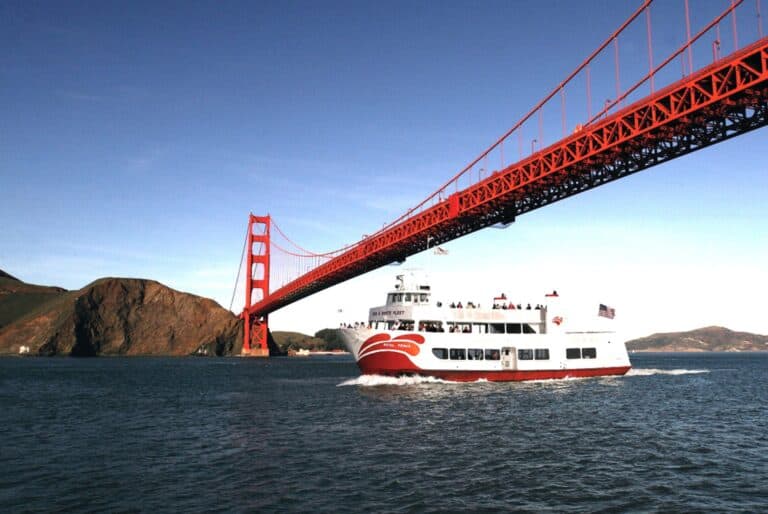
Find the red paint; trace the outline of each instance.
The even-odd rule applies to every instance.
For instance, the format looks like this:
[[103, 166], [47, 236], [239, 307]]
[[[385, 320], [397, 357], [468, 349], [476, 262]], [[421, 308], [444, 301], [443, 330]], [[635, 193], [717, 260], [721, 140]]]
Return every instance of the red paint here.
[[500, 370], [496, 371], [484, 370], [423, 370], [419, 368], [401, 353], [384, 351], [365, 356], [357, 362], [363, 374], [372, 374], [388, 376], [417, 375], [434, 377], [449, 381], [462, 382], [468, 382], [480, 380], [486, 380], [495, 382], [557, 379], [623, 375], [627, 373], [632, 366], [625, 366], [601, 368], [558, 370]]

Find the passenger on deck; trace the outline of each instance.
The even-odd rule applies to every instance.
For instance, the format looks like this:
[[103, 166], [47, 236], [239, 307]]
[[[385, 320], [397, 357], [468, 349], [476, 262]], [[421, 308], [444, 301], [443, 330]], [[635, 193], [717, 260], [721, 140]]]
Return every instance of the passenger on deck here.
[[527, 310], [531, 310], [532, 308], [530, 303], [528, 303], [526, 309]]
[[457, 305], [457, 308], [461, 309], [462, 308], [463, 308], [462, 304], [460, 301]]

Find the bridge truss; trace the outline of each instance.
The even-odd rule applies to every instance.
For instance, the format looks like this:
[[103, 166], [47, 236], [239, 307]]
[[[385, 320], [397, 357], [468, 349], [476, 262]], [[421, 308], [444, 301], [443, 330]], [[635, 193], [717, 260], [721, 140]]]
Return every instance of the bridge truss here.
[[[511, 223], [519, 215], [764, 126], [768, 123], [768, 38], [761, 38], [752, 44], [620, 110], [590, 122], [556, 143], [498, 171], [470, 186], [439, 198], [430, 206], [411, 212], [378, 232], [334, 254], [328, 254], [317, 266], [274, 291], [269, 292], [269, 218], [253, 216], [249, 220], [248, 271], [246, 278], [246, 302], [243, 314], [246, 327], [245, 349], [266, 343], [267, 314], [319, 291], [393, 262], [402, 262], [409, 256], [423, 251], [427, 240], [436, 246], [498, 223]], [[251, 293], [256, 288], [260, 293], [253, 302]], [[684, 51], [685, 47], [671, 56], [668, 61]], [[613, 102], [618, 103], [633, 88]]]

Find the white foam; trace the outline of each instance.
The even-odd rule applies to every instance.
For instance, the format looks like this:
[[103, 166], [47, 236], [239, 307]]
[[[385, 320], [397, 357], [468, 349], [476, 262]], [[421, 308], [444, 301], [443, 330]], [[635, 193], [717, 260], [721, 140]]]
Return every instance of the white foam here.
[[711, 370], [701, 369], [695, 369], [691, 370], [685, 369], [666, 369], [644, 368], [633, 368], [624, 376], [640, 376], [663, 375], [679, 375], [694, 374], [709, 373]]
[[349, 379], [337, 385], [337, 387], [348, 386], [360, 386], [367, 387], [387, 385], [388, 386], [403, 386], [423, 384], [442, 383], [453, 383], [433, 377], [416, 375], [395, 377], [378, 375], [362, 375], [356, 378]]

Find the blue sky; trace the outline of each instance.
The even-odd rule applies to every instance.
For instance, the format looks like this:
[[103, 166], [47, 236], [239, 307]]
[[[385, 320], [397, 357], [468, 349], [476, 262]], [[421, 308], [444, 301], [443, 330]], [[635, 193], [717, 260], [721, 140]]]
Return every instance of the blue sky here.
[[[76, 289], [101, 276], [145, 277], [230, 304], [248, 213], [269, 213], [292, 239], [315, 252], [335, 249], [379, 228], [428, 195], [495, 140], [563, 78], [636, 8], [640, 1], [527, 1], [507, 2], [2, 2], [0, 15], [0, 268], [26, 281]], [[450, 255], [437, 259], [425, 253], [409, 260], [408, 266], [428, 267], [446, 295], [485, 297], [499, 287], [531, 295], [555, 287], [616, 304], [632, 336], [716, 324], [768, 334], [768, 319], [758, 305], [766, 285], [768, 164], [765, 155], [768, 133], [763, 129], [520, 217], [506, 231], [487, 230], [446, 245]], [[379, 302], [397, 269], [385, 268], [278, 312], [272, 318], [274, 328], [313, 331], [324, 327], [339, 308], [355, 319], [365, 319], [368, 306]], [[658, 61], [684, 38], [683, 1], [669, 0], [653, 6], [654, 56]], [[644, 22], [621, 41], [622, 82], [648, 68]], [[614, 91], [611, 59], [593, 66], [593, 109]], [[692, 22], [696, 29], [730, 1], [692, 0]], [[573, 127], [587, 112], [582, 90], [569, 93], [568, 126]], [[757, 29], [747, 6], [739, 19], [739, 43], [755, 40]], [[545, 142], [552, 143], [561, 132], [559, 114], [545, 120]], [[696, 68], [712, 60], [709, 39], [694, 54]], [[722, 24], [723, 54], [733, 49], [729, 23]], [[535, 130], [528, 130], [523, 147], [529, 149]]]

